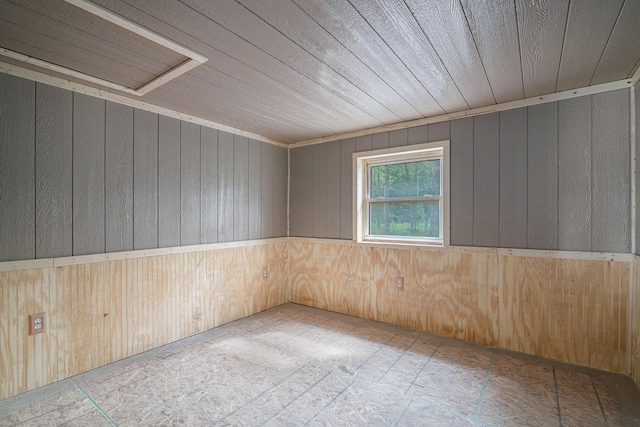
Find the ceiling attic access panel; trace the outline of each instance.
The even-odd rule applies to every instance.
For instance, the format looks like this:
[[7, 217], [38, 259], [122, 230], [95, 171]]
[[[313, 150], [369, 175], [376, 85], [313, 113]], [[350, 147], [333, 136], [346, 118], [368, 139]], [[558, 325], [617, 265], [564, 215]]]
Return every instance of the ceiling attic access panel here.
[[27, 2], [19, 1], [0, 1], [0, 60], [9, 63], [49, 74], [140, 96], [145, 94], [199, 65], [206, 62], [207, 58], [87, 0], [31, 0]]

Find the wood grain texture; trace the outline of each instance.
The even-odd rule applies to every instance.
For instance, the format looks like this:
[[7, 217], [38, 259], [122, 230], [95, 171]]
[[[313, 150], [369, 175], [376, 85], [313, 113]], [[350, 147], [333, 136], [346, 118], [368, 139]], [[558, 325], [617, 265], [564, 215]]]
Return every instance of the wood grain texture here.
[[567, 25], [572, 30], [565, 33], [563, 51], [558, 76], [556, 90], [561, 91], [588, 86], [591, 82], [597, 67], [601, 60], [604, 51], [620, 13], [624, 0], [608, 0], [604, 1], [592, 2], [587, 6], [579, 4], [570, 4]]
[[128, 251], [133, 249], [133, 112], [133, 108], [119, 104], [106, 102], [105, 145], [105, 214], [106, 237], [105, 248], [106, 252]]
[[200, 126], [184, 122], [181, 122], [180, 133], [180, 209], [181, 213], [180, 240], [180, 245], [191, 245], [200, 243], [201, 205], [201, 155]]
[[[369, 106], [369, 110], [378, 108], [377, 103], [385, 107], [400, 119], [405, 120], [423, 115], [416, 107], [407, 101], [408, 97], [415, 96], [414, 90], [419, 89], [419, 85], [412, 89], [400, 87], [396, 82], [392, 84], [380, 76], [381, 71], [377, 71], [379, 62], [375, 60], [368, 60], [365, 50], [362, 55], [358, 55], [339, 41], [335, 34], [328, 33], [315, 19], [299, 7], [292, 7], [290, 0], [276, 0], [267, 5], [263, 2], [254, 0], [243, 0], [242, 4], [277, 30], [311, 55], [321, 61], [321, 66], [333, 70], [375, 101]], [[421, 88], [422, 102], [428, 102], [426, 109], [430, 111], [437, 111], [441, 110], [433, 100], [428, 92]], [[367, 25], [358, 14], [354, 11], [352, 16], [360, 18], [356, 21], [352, 21], [354, 26], [358, 22]], [[392, 55], [389, 62], [389, 68], [396, 64]], [[306, 32], [300, 33], [299, 25], [308, 28]], [[396, 74], [395, 79], [401, 80], [401, 74]]]
[[[443, 112], [442, 108], [438, 105], [429, 92], [410, 71], [402, 61], [380, 37], [351, 4], [337, 0], [327, 1], [297, 1], [295, 3], [321, 25], [325, 31], [333, 37], [384, 80], [393, 89], [423, 115], [433, 114], [437, 111]], [[378, 66], [385, 63], [385, 67]]]
[[503, 335], [499, 346], [532, 354], [543, 354], [547, 357], [611, 371], [625, 372], [627, 360], [628, 303], [630, 264], [601, 261], [566, 260], [533, 258], [500, 257], [500, 316]]
[[592, 199], [591, 195], [592, 171], [591, 97], [583, 97], [559, 102], [558, 161], [558, 249], [563, 250], [591, 251], [591, 229]]
[[248, 210], [249, 206], [249, 189], [248, 172], [249, 162], [248, 139], [245, 137], [234, 135], [234, 150], [233, 189], [233, 241], [247, 240], [249, 228], [249, 214]]
[[511, 248], [527, 248], [527, 110], [523, 108], [499, 113], [500, 128], [499, 135], [499, 246]]
[[233, 135], [226, 132], [219, 132], [218, 147], [218, 242], [229, 242], [234, 240], [234, 147]]
[[640, 19], [640, 8], [637, 0], [625, 1], [623, 5], [607, 44], [590, 83], [593, 85], [626, 78], [631, 77], [638, 65], [638, 61], [636, 53], [640, 51], [640, 35], [635, 29]]
[[207, 127], [201, 127], [201, 242], [205, 244], [210, 243], [216, 243], [218, 240], [218, 223], [217, 219], [218, 213], [218, 131]]
[[527, 236], [528, 248], [537, 249], [557, 249], [557, 224], [558, 206], [557, 194], [558, 122], [557, 103], [548, 103], [543, 105], [528, 107], [528, 148], [527, 206], [528, 204]]
[[631, 297], [633, 298], [631, 306], [632, 307], [631, 336], [632, 341], [631, 344], [631, 374], [636, 384], [640, 385], [640, 264], [636, 258], [633, 264], [633, 276]]
[[341, 215], [341, 233], [340, 238], [349, 240], [353, 239], [353, 164], [352, 155], [355, 150], [355, 139], [349, 139], [341, 141], [341, 193], [340, 203]]
[[[623, 262], [508, 256], [499, 256], [494, 253], [463, 253], [375, 247], [299, 240], [289, 242], [289, 258], [291, 277], [291, 300], [302, 304], [399, 325], [436, 334], [504, 348], [614, 372], [627, 372], [628, 350], [629, 292], [630, 262]], [[391, 285], [397, 276], [405, 277], [405, 286], [402, 292]]]
[[312, 203], [313, 214], [312, 223], [312, 237], [325, 238], [327, 231], [327, 165], [327, 144], [319, 144], [313, 146], [313, 151], [312, 155], [313, 159], [313, 177], [312, 194], [313, 198]]
[[499, 243], [499, 227], [500, 221], [499, 212], [500, 181], [499, 134], [500, 129], [498, 113], [474, 117], [473, 135], [473, 246], [497, 247]]
[[262, 178], [262, 143], [255, 140], [249, 140], [248, 145], [248, 217], [248, 240], [259, 239], [262, 237], [262, 229], [261, 231], [263, 213], [262, 202], [262, 186], [261, 182]]
[[[92, 263], [61, 267], [0, 273], [0, 395], [0, 400], [139, 353], [284, 303], [284, 283], [287, 272], [287, 242], [279, 242], [243, 247]], [[46, 333], [28, 337], [27, 314], [45, 311]], [[269, 279], [260, 278], [262, 265], [269, 269]]]
[[326, 180], [326, 237], [338, 239], [341, 237], [341, 221], [340, 217], [341, 209], [341, 141], [334, 141], [326, 144], [326, 163], [327, 167]]
[[546, 0], [529, 1], [525, 0], [516, 0], [516, 12], [518, 23], [518, 34], [520, 45], [522, 73], [524, 85], [524, 97], [531, 97], [554, 92], [556, 86], [557, 74], [562, 52], [562, 43], [557, 42], [563, 39], [567, 20], [569, 0], [552, 1]]
[[[404, 63], [411, 70], [424, 87], [428, 89], [431, 95], [445, 111], [450, 112], [465, 109], [468, 105], [460, 91], [456, 86], [453, 79], [419, 24], [413, 16], [411, 10], [404, 4], [397, 2], [376, 1], [372, 2], [355, 2], [357, 10], [369, 24], [385, 41], [394, 52], [402, 57]], [[425, 62], [433, 65], [433, 67], [424, 67]]]
[[35, 239], [35, 184], [34, 180], [35, 170], [34, 158], [35, 154], [34, 113], [36, 83], [0, 73], [0, 193], [3, 201], [0, 207], [0, 260], [34, 259], [36, 250]]
[[144, 249], [158, 247], [158, 115], [134, 109], [134, 249]]
[[181, 237], [181, 121], [160, 115], [159, 119], [158, 176], [158, 247], [180, 246]]
[[452, 245], [467, 246], [473, 246], [474, 220], [473, 216], [474, 208], [474, 122], [473, 118], [458, 119], [451, 122], [451, 144], [450, 148], [451, 162], [450, 178], [451, 192], [451, 211], [450, 216], [451, 232], [450, 239]]
[[35, 219], [36, 233], [35, 258], [43, 258], [72, 255], [72, 138], [73, 98], [70, 92], [42, 84], [37, 84], [36, 96], [35, 161], [35, 199], [36, 215]]
[[444, 65], [453, 79], [469, 106], [473, 108], [477, 106], [495, 103], [495, 98], [479, 55], [477, 45], [471, 32], [461, 4], [457, 2], [441, 2], [425, 3], [414, 0], [407, 1], [407, 5], [431, 44], [439, 54]]
[[630, 118], [629, 91], [619, 90], [592, 96], [592, 251], [630, 252], [630, 242], [631, 234], [630, 217], [630, 151], [629, 140]]
[[74, 92], [73, 129], [73, 255], [84, 255], [94, 253], [104, 253], [105, 247], [105, 101]]
[[515, 3], [509, 0], [503, 0], [496, 2], [485, 0], [462, 0], [462, 6], [486, 73], [488, 81], [495, 97], [496, 102], [501, 103], [523, 98], [524, 94], [522, 79], [522, 69], [520, 59], [520, 48], [518, 44], [518, 38], [512, 36], [518, 32], [516, 16]]

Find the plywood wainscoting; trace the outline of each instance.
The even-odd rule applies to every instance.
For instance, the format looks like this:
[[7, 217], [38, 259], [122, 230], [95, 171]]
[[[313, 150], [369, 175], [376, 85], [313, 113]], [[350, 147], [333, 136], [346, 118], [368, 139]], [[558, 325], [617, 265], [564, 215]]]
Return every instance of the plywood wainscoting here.
[[[104, 365], [284, 303], [287, 268], [287, 238], [260, 241], [154, 250], [61, 259], [43, 260], [0, 264], [5, 271], [0, 271], [0, 400], [8, 397]], [[28, 336], [28, 315], [44, 311], [46, 333]], [[268, 279], [262, 279], [263, 266], [268, 267]]]
[[[290, 276], [288, 298], [294, 302], [416, 329], [440, 335], [523, 352], [614, 372], [630, 374], [629, 304], [631, 269], [631, 255], [585, 254], [523, 250], [457, 248], [423, 249], [359, 245], [333, 240], [291, 238], [289, 254]], [[404, 291], [396, 287], [397, 276], [404, 277]]]
[[633, 265], [633, 287], [631, 291], [632, 307], [632, 318], [631, 325], [632, 333], [632, 354], [631, 358], [632, 368], [632, 375], [635, 382], [640, 388], [640, 257], [635, 255]]

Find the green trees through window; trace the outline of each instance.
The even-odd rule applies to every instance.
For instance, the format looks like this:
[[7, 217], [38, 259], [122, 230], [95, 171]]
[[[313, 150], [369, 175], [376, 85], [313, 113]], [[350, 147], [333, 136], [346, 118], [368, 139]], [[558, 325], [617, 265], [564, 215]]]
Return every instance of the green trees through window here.
[[409, 236], [431, 238], [438, 238], [442, 236], [440, 228], [441, 224], [440, 211], [442, 181], [441, 174], [441, 158], [418, 161], [409, 161], [386, 164], [373, 164], [369, 166], [368, 180], [369, 226], [369, 235], [388, 236]]

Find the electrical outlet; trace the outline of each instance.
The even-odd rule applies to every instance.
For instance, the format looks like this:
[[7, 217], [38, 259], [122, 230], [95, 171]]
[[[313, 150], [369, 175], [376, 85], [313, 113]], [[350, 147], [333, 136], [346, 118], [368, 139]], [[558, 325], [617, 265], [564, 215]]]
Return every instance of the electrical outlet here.
[[268, 267], [264, 266], [263, 265], [262, 272], [262, 278], [265, 279], [268, 277]]
[[29, 335], [34, 335], [42, 333], [45, 331], [45, 322], [44, 318], [45, 312], [29, 315]]
[[396, 276], [396, 286], [398, 290], [404, 290], [404, 277], [402, 277], [398, 276], [397, 278]]

